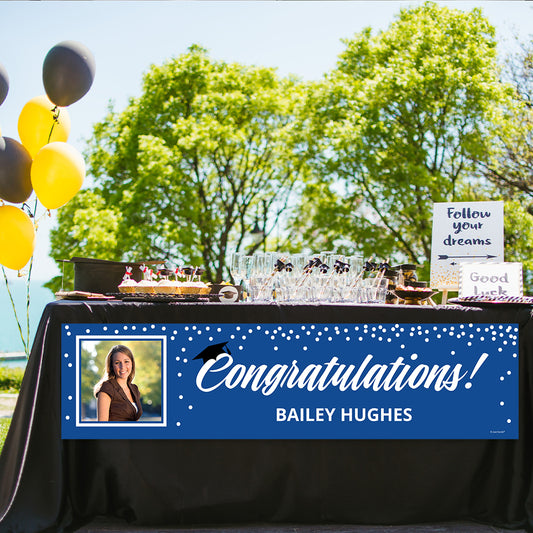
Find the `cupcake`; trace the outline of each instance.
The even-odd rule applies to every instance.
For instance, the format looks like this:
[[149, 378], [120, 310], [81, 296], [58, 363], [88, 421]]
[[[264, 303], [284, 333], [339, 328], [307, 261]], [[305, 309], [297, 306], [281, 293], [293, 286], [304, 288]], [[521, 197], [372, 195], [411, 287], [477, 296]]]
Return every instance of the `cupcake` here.
[[127, 279], [123, 279], [121, 283], [118, 287], [120, 293], [132, 293], [136, 292], [137, 283], [136, 281], [132, 279], [126, 278]]
[[166, 279], [162, 279], [164, 280], [159, 281], [156, 286], [155, 288], [155, 292], [161, 294], [176, 294], [177, 289], [177, 285], [172, 281]]
[[156, 283], [152, 281], [144, 279], [144, 280], [139, 281], [136, 286], [135, 291], [137, 293], [155, 293], [155, 291]]
[[189, 281], [180, 283], [179, 294], [209, 294], [210, 290], [209, 286], [202, 282], [198, 281], [198, 282]]

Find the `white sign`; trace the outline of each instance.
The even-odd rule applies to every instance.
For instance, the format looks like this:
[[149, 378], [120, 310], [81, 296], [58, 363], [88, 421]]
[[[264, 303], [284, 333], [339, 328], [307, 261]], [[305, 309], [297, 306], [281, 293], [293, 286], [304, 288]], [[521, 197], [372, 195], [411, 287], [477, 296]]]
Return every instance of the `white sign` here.
[[459, 297], [470, 296], [523, 296], [522, 263], [509, 263], [469, 263], [461, 265]]
[[504, 256], [503, 201], [490, 201], [488, 202], [468, 202], [434, 203], [431, 264], [430, 286], [437, 289], [458, 290], [460, 266], [462, 263], [477, 262], [504, 262]]

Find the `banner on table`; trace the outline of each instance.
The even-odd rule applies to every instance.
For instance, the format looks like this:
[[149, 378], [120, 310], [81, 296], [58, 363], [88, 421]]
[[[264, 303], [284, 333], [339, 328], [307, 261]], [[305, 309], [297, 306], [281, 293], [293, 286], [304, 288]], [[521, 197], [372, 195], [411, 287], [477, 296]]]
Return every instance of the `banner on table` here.
[[[493, 323], [401, 324], [306, 323], [298, 324], [62, 324], [62, 437], [68, 439], [132, 438], [163, 439], [518, 439], [518, 325]], [[135, 357], [135, 377], [143, 402], [143, 415], [138, 422], [98, 422], [93, 388], [103, 372], [103, 356], [116, 344], [128, 345]]]

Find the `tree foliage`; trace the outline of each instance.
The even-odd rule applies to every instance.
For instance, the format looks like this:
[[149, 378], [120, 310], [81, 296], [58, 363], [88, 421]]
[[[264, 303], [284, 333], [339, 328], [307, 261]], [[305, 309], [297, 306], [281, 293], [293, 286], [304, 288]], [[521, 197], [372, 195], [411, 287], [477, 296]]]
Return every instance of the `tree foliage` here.
[[529, 288], [533, 287], [533, 131], [533, 42], [519, 46], [519, 51], [506, 58], [504, 73], [505, 79], [511, 83], [513, 90], [512, 99], [505, 108], [504, 118], [493, 141], [493, 147], [490, 157], [477, 160], [479, 175], [488, 179], [495, 187], [505, 202], [505, 257], [507, 261], [523, 262], [524, 285]]
[[504, 74], [514, 88], [512, 100], [506, 109], [504, 118], [495, 138], [495, 147], [489, 160], [478, 160], [481, 174], [489, 179], [507, 197], [512, 197], [518, 194], [528, 205], [529, 211], [533, 215], [533, 41], [527, 45], [522, 45], [519, 52], [514, 54], [507, 58]]
[[489, 151], [501, 104], [507, 97], [506, 87], [499, 81], [494, 30], [477, 8], [466, 13], [429, 2], [415, 8], [402, 10], [388, 29], [373, 36], [370, 27], [345, 42], [346, 48], [340, 55], [336, 68], [308, 91], [308, 107], [314, 111], [308, 118], [308, 140], [314, 161], [315, 177], [306, 188], [295, 227], [305, 240], [316, 239], [321, 247], [351, 242], [367, 255], [402, 258], [414, 262], [424, 262], [430, 258], [433, 202], [469, 200], [472, 194], [472, 158], [480, 158]]
[[[51, 232], [52, 256], [58, 260], [75, 255], [119, 260], [166, 259], [171, 263], [203, 266], [210, 282], [226, 278], [225, 261], [229, 248], [251, 252], [266, 244], [280, 246], [293, 251], [330, 249], [350, 253], [360, 250], [367, 257], [430, 264], [432, 216], [434, 202], [506, 199], [506, 259], [527, 261], [531, 255], [529, 205], [533, 206], [533, 63], [531, 47], [525, 49], [506, 78], [498, 65], [495, 31], [478, 8], [466, 12], [428, 2], [401, 11], [388, 29], [374, 34], [370, 27], [346, 40], [335, 68], [320, 81], [305, 83], [291, 77], [280, 78], [273, 69], [212, 60], [204, 48], [194, 45], [185, 53], [147, 71], [141, 93], [121, 112], [111, 111], [96, 125], [86, 153], [93, 185], [60, 210], [57, 228]], [[255, 226], [262, 230], [263, 242], [252, 243], [247, 236]], [[58, 288], [58, 280], [48, 286]]]
[[225, 258], [229, 246], [239, 249], [248, 244], [245, 236], [257, 221], [266, 238], [275, 226], [286, 206], [295, 183], [305, 170], [298, 146], [299, 83], [293, 78], [279, 78], [273, 69], [212, 60], [204, 49], [193, 45], [188, 52], [159, 66], [153, 65], [145, 76], [141, 96], [132, 99], [126, 109], [119, 113], [111, 111], [103, 121], [95, 125], [87, 154], [91, 174], [95, 185], [61, 213], [56, 230], [52, 232], [52, 256], [57, 259], [79, 252], [117, 260], [139, 260], [158, 257], [180, 265], [191, 263], [205, 268], [208, 281], [221, 280], [224, 276]]

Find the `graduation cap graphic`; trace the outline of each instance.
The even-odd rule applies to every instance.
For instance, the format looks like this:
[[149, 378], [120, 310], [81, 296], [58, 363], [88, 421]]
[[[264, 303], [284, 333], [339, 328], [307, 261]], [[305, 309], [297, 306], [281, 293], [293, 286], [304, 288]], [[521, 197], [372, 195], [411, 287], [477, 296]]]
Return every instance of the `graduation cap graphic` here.
[[193, 358], [193, 360], [202, 359], [204, 364], [211, 359], [216, 360], [216, 357], [222, 353], [232, 354], [227, 346], [228, 341], [225, 342], [219, 343], [207, 346], [206, 348], [201, 351], [198, 355]]

